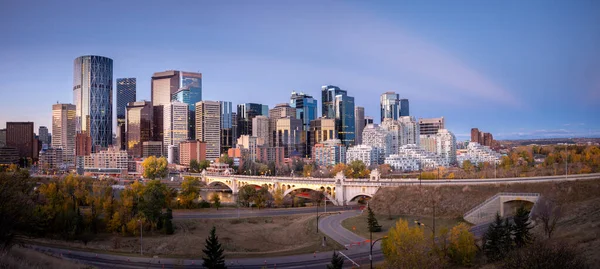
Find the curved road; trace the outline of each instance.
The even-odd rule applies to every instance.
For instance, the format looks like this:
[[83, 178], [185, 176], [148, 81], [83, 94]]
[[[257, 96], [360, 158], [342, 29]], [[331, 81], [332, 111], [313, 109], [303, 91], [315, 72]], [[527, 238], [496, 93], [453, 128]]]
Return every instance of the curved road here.
[[[242, 217], [240, 218], [255, 217], [280, 216], [302, 214], [316, 214], [316, 208], [312, 207], [299, 207], [297, 208], [267, 209], [262, 209], [260, 210], [256, 209], [240, 208], [239, 211], [236, 209], [228, 208], [216, 211], [212, 211], [208, 212], [204, 211], [173, 211], [173, 217], [177, 219], [205, 219], [203, 218], [212, 219], [233, 218]], [[345, 211], [355, 209], [357, 206], [327, 206], [327, 212]], [[319, 214], [323, 213], [323, 207], [320, 207]]]

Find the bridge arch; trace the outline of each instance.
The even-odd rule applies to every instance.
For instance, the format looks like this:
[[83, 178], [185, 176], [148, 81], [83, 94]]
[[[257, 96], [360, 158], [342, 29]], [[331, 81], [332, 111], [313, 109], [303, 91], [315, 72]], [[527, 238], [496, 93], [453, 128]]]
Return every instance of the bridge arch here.
[[355, 199], [360, 196], [366, 196], [370, 198], [373, 198], [373, 195], [365, 193], [359, 193], [357, 194], [353, 194], [349, 200], [347, 201], [351, 201]]
[[235, 182], [231, 179], [215, 178], [206, 178], [206, 182], [208, 186], [209, 185], [216, 183], [220, 183], [227, 186], [228, 188], [232, 190], [232, 192], [236, 192], [238, 190], [234, 187], [236, 186]]
[[292, 192], [296, 190], [303, 189], [307, 189], [315, 191], [321, 191], [323, 187], [323, 190], [328, 190], [328, 187], [331, 191], [331, 194], [324, 192], [328, 200], [335, 204], [337, 204], [337, 203], [334, 197], [335, 197], [335, 187], [326, 185], [318, 186], [320, 185], [313, 185], [315, 186], [309, 185], [298, 185], [300, 186], [293, 185], [289, 185], [291, 186], [288, 190], [287, 188], [283, 194], [283, 198], [284, 197], [288, 195]]

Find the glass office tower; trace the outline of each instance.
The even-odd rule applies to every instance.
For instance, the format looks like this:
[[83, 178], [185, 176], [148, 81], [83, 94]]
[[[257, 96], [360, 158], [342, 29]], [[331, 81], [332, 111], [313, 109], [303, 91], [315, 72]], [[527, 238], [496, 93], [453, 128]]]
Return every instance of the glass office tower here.
[[252, 119], [257, 116], [260, 115], [268, 116], [268, 106], [260, 104], [252, 103], [245, 103], [237, 105], [237, 130], [235, 138], [236, 140], [242, 135], [252, 135]]
[[116, 78], [116, 89], [117, 93], [116, 97], [117, 101], [116, 111], [117, 115], [117, 133], [116, 131], [119, 147], [120, 145], [121, 150], [127, 150], [126, 143], [127, 145], [125, 129], [126, 109], [128, 103], [136, 101], [136, 78]]
[[386, 92], [381, 95], [380, 99], [381, 119], [380, 117], [382, 123], [385, 118], [390, 118], [396, 120], [400, 117], [405, 116], [409, 116], [409, 106], [408, 99], [400, 99], [398, 94], [394, 92]]
[[336, 119], [336, 129], [338, 132], [338, 137], [346, 147], [351, 146], [355, 144], [355, 120], [354, 111], [355, 107], [354, 102], [354, 97], [348, 96], [346, 91], [336, 86], [328, 85], [326, 86], [322, 86], [322, 117], [333, 119]]
[[305, 157], [311, 157], [310, 142], [310, 122], [316, 119], [318, 115], [317, 108], [317, 101], [311, 96], [302, 92], [298, 93], [294, 91], [291, 96], [290, 101], [290, 106], [296, 109], [296, 118], [301, 120], [302, 124], [302, 129], [303, 131], [300, 139], [304, 146]]
[[74, 60], [74, 84], [73, 88], [74, 104], [76, 105], [77, 131], [86, 133], [91, 137], [92, 151], [97, 151], [102, 148], [106, 148], [112, 144], [112, 108], [113, 102], [112, 98], [113, 88], [113, 60], [106, 57], [89, 55], [79, 57]]
[[235, 114], [232, 109], [232, 102], [224, 101], [220, 101], [221, 107], [221, 153], [227, 153], [228, 149], [233, 148], [235, 141], [233, 141], [234, 134], [233, 123], [234, 119], [235, 121], [234, 114]]

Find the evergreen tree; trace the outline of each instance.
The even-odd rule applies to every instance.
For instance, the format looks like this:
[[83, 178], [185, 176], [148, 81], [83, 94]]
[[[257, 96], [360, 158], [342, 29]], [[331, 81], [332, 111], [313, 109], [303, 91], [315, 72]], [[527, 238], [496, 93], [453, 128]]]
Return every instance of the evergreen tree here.
[[381, 231], [381, 225], [379, 225], [377, 220], [374, 215], [374, 213], [371, 209], [369, 205], [368, 208], [368, 223], [369, 231], [372, 232], [377, 232]]
[[327, 265], [327, 269], [341, 269], [343, 268], [344, 260], [342, 256], [337, 254], [336, 250], [335, 252], [334, 250], [332, 258], [331, 262], [332, 263]]
[[210, 233], [205, 242], [205, 248], [203, 251], [204, 255], [203, 260], [203, 266], [209, 269], [224, 269], [226, 268], [223, 254], [224, 250], [218, 240], [218, 236], [216, 234], [216, 228], [213, 226]]
[[165, 223], [164, 225], [165, 229], [165, 233], [169, 235], [174, 233], [174, 230], [172, 220], [173, 216], [172, 215], [172, 209], [168, 208], [167, 211], [166, 215], [164, 218]]
[[529, 220], [529, 211], [522, 206], [518, 208], [518, 209], [514, 218], [514, 224], [512, 227], [512, 233], [514, 237], [514, 241], [515, 245], [519, 248], [525, 246], [531, 242], [531, 235], [530, 230], [533, 228]]
[[489, 227], [484, 236], [484, 240], [483, 249], [486, 256], [490, 261], [498, 261], [504, 258], [511, 248], [512, 244], [512, 240], [511, 236], [510, 225], [506, 219], [504, 222], [498, 213], [495, 220]]

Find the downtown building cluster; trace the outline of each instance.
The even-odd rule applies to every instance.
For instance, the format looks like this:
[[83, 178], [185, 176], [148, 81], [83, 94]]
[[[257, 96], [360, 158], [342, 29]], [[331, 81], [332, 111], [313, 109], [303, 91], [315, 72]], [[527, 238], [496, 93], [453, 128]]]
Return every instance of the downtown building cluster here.
[[[386, 163], [396, 170], [407, 171], [457, 164], [456, 137], [445, 128], [444, 118], [420, 119], [410, 116], [408, 99], [402, 99], [396, 92], [386, 92], [380, 95], [380, 124], [375, 124], [372, 117], [366, 116], [364, 107], [356, 106], [354, 98], [345, 90], [333, 85], [321, 86], [321, 102], [306, 93], [293, 91], [289, 100], [269, 108], [267, 104], [249, 103], [234, 104], [225, 100], [203, 100], [202, 73], [171, 70], [153, 73], [151, 77], [151, 100], [137, 100], [136, 78], [118, 78], [114, 81], [117, 99], [113, 101], [113, 59], [101, 56], [81, 56], [74, 60], [73, 85], [73, 103], [52, 105], [52, 133], [44, 126], [39, 127], [39, 136], [35, 136], [32, 122], [7, 122], [7, 129], [0, 132], [0, 143], [6, 142], [0, 150], [0, 162], [13, 162], [17, 158], [39, 159], [39, 168], [51, 170], [75, 170], [79, 173], [104, 174], [124, 174], [139, 171], [142, 159], [152, 156], [165, 156], [173, 169], [186, 169], [192, 161], [214, 161], [224, 154], [234, 159], [234, 165], [238, 166], [246, 161], [272, 163], [278, 166], [295, 158], [309, 159], [317, 165], [327, 166], [359, 160], [371, 167]], [[116, 115], [116, 124], [113, 125], [113, 110]]]

